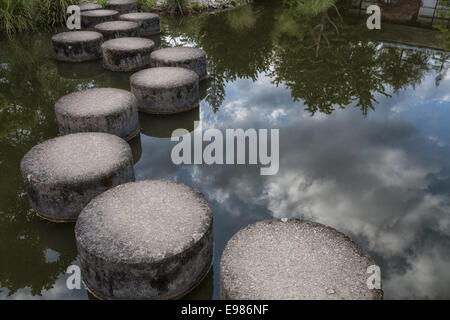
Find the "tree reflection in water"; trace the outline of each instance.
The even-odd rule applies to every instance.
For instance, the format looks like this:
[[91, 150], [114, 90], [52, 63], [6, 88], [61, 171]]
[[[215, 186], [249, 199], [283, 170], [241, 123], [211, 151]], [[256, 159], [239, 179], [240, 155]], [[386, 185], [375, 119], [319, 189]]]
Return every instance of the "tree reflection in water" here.
[[[178, 42], [165, 45], [178, 45], [195, 44], [206, 51], [209, 59], [210, 81], [207, 100], [215, 112], [219, 110], [225, 96], [224, 88], [227, 81], [233, 81], [239, 78], [257, 79], [260, 72], [269, 74], [274, 84], [288, 86], [295, 101], [303, 101], [311, 115], [318, 112], [330, 114], [337, 108], [345, 108], [350, 105], [355, 105], [366, 115], [375, 108], [377, 95], [389, 96], [407, 87], [419, 84], [425, 73], [430, 70], [430, 51], [386, 45], [372, 40], [371, 31], [365, 27], [365, 22], [349, 22], [349, 18], [345, 17], [346, 23], [342, 23], [341, 18], [334, 7], [327, 7], [330, 1], [324, 1], [324, 7], [303, 7], [292, 9], [292, 1], [285, 1], [284, 5], [263, 1], [254, 5], [218, 14], [186, 19], [180, 23], [168, 24], [170, 34], [178, 34]], [[448, 60], [445, 55], [439, 59]]]

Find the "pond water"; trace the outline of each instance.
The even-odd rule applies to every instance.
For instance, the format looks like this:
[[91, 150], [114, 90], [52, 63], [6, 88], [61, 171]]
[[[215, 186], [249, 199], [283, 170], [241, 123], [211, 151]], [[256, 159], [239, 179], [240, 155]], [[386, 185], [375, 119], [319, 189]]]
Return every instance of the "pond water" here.
[[[212, 271], [189, 298], [218, 299], [219, 260], [225, 244], [234, 233], [248, 224], [273, 217], [299, 217], [327, 224], [350, 236], [370, 253], [380, 267], [386, 299], [411, 298], [450, 298], [450, 90], [449, 55], [443, 52], [372, 41], [368, 30], [346, 18], [337, 35], [329, 24], [326, 29], [330, 44], [322, 40], [319, 49], [310, 33], [318, 22], [314, 19], [295, 24], [287, 12], [269, 1], [231, 11], [178, 19], [166, 18], [162, 20], [163, 34], [152, 38], [159, 47], [183, 45], [202, 47], [208, 54], [210, 79], [202, 85], [202, 99], [199, 110], [168, 117], [141, 116], [142, 135], [132, 143], [137, 180], [160, 178], [174, 179], [198, 188], [209, 199], [214, 211], [215, 258]], [[54, 62], [49, 35], [26, 34], [0, 41], [0, 298], [90, 299], [85, 290], [67, 290], [67, 266], [79, 263], [72, 224], [58, 225], [41, 221], [31, 212], [20, 174], [20, 160], [31, 147], [58, 134], [53, 106], [57, 98], [74, 91], [94, 87], [112, 87], [129, 89], [129, 75], [104, 71], [100, 61], [73, 65]], [[280, 165], [278, 175], [261, 176], [258, 165], [173, 165], [170, 152], [176, 143], [169, 139], [172, 130], [179, 128], [194, 129], [194, 121], [200, 121], [203, 128], [232, 129], [264, 128], [280, 130]]]

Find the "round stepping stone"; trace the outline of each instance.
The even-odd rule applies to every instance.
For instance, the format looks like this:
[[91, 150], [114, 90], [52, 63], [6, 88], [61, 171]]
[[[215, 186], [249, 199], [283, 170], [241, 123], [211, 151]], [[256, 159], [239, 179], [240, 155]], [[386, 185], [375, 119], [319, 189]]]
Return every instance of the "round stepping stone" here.
[[149, 180], [121, 185], [98, 196], [85, 207], [79, 217], [75, 229], [75, 236], [79, 253], [84, 283], [92, 294], [101, 299], [172, 299], [182, 297], [200, 283], [211, 267], [213, 254], [213, 217], [211, 208], [204, 196], [197, 190], [186, 185], [166, 180]]
[[139, 111], [155, 114], [171, 114], [190, 110], [198, 107], [199, 99], [199, 79], [196, 73], [187, 69], [170, 67], [161, 67], [142, 70], [132, 75], [130, 79], [131, 85], [131, 90], [138, 100]]
[[116, 136], [104, 133], [78, 133], [55, 138], [44, 142], [32, 148], [23, 158], [21, 162], [21, 171], [29, 198], [31, 206], [38, 215], [45, 219], [56, 222], [64, 222], [75, 221], [81, 211], [94, 197], [115, 186], [134, 180], [133, 158], [130, 146], [122, 139]]
[[60, 98], [55, 105], [55, 111], [60, 133], [62, 135], [81, 132], [103, 132], [116, 135], [126, 140], [130, 140], [139, 134], [139, 123], [138, 116], [137, 101], [135, 97], [131, 92], [119, 89], [111, 88], [94, 88], [72, 93]]
[[137, 5], [136, 0], [108, 0], [108, 2], [107, 7], [118, 11], [121, 13], [125, 13], [136, 12], [137, 10]]
[[165, 66], [172, 67], [179, 67], [189, 69], [195, 72], [199, 75], [200, 81], [207, 78], [207, 63], [206, 54], [203, 50], [195, 48], [181, 47], [174, 47], [170, 48], [164, 48], [153, 52], [151, 56], [152, 67], [161, 67]]
[[141, 36], [149, 36], [153, 35], [160, 34], [160, 20], [158, 15], [153, 13], [143, 12], [137, 13], [129, 13], [120, 15], [119, 19], [122, 20], [135, 22], [140, 25], [140, 32]]
[[81, 12], [86, 11], [88, 11], [102, 9], [102, 6], [98, 4], [90, 3], [83, 3], [78, 5], [80, 9]]
[[70, 62], [81, 62], [100, 59], [102, 55], [101, 46], [103, 42], [103, 37], [101, 33], [90, 31], [73, 31], [71, 32], [65, 32], [57, 34], [52, 37], [54, 56], [55, 60]]
[[151, 40], [143, 38], [135, 38], [132, 37], [128, 38], [124, 38], [108, 40], [101, 46], [103, 54], [103, 64], [106, 69], [113, 71], [134, 71], [150, 67], [150, 55], [154, 48], [154, 42]]
[[106, 22], [99, 24], [95, 26], [95, 30], [103, 34], [105, 40], [116, 39], [114, 38], [135, 37], [139, 37], [139, 26], [137, 23], [128, 21], [109, 21], [111, 22]]
[[296, 299], [382, 299], [382, 290], [368, 289], [367, 282], [370, 275], [367, 271], [368, 267], [376, 263], [357, 245], [348, 237], [332, 228], [320, 224], [294, 219], [283, 219], [258, 222], [240, 231], [232, 237], [224, 250], [220, 264], [220, 289], [221, 299], [265, 300]]
[[88, 29], [92, 29], [97, 25], [101, 23], [115, 20], [119, 17], [119, 12], [115, 10], [106, 10], [102, 9], [100, 10], [95, 10], [85, 11], [81, 12], [81, 24], [83, 28]]

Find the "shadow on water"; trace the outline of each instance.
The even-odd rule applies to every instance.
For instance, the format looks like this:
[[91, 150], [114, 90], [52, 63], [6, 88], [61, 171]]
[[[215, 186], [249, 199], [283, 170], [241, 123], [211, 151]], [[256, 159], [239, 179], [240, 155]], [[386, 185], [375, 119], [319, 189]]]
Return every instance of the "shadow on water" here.
[[[445, 139], [447, 132], [441, 124], [449, 119], [443, 116], [427, 119], [434, 114], [425, 112], [417, 116], [399, 100], [425, 90], [437, 94], [448, 85], [448, 53], [376, 42], [360, 22], [341, 21], [332, 9], [324, 9], [314, 16], [293, 10], [280, 1], [258, 1], [254, 5], [219, 13], [174, 19], [162, 18], [162, 35], [153, 38], [158, 47], [189, 45], [203, 48], [208, 56], [209, 80], [201, 85], [201, 107], [175, 116], [153, 116], [140, 114], [142, 135], [130, 142], [139, 178], [168, 177], [194, 185], [207, 195], [213, 206], [215, 217], [215, 253], [214, 268], [192, 297], [218, 298], [218, 265], [222, 250], [232, 234], [249, 223], [287, 212], [292, 215], [324, 221], [353, 235], [380, 261], [391, 289], [387, 290], [387, 297], [403, 296], [396, 289], [406, 287], [398, 276], [399, 270], [412, 272], [411, 261], [416, 249], [429, 243], [431, 248], [445, 252], [450, 242], [445, 236], [445, 227], [432, 218], [444, 210], [434, 208], [435, 203], [447, 203], [446, 190], [450, 170], [442, 159], [447, 159]], [[62, 285], [66, 268], [78, 259], [73, 234], [73, 225], [55, 225], [42, 222], [31, 213], [20, 174], [20, 160], [31, 147], [58, 134], [53, 107], [56, 100], [67, 93], [94, 87], [111, 87], [130, 90], [129, 73], [113, 73], [102, 69], [100, 61], [72, 65], [52, 61], [50, 35], [26, 34], [10, 39], [0, 38], [0, 254], [0, 297], [60, 297], [87, 298], [85, 293], [68, 292]], [[238, 126], [266, 127], [275, 123], [282, 135], [280, 175], [264, 180], [248, 166], [214, 166], [178, 167], [170, 163], [171, 135], [174, 129], [194, 130], [194, 122], [200, 119], [230, 128]], [[358, 214], [338, 218], [316, 214], [316, 208], [346, 208], [346, 212], [357, 205]], [[426, 219], [406, 219], [404, 229], [395, 229], [402, 221], [399, 214], [411, 212], [427, 213]], [[433, 161], [433, 168], [424, 165], [412, 173], [398, 168], [412, 169], [428, 153]], [[411, 229], [421, 236], [406, 243], [395, 236]], [[436, 103], [425, 110], [436, 110], [449, 101], [441, 95], [427, 100]], [[393, 254], [381, 244], [382, 240], [398, 245], [403, 251]], [[441, 297], [450, 297], [449, 290], [442, 288], [429, 291]], [[443, 145], [438, 149], [425, 143], [442, 141]], [[397, 109], [393, 115], [384, 115], [394, 104]], [[336, 204], [327, 202], [338, 198], [350, 201]], [[372, 188], [356, 199], [353, 194]], [[432, 199], [421, 207], [415, 208], [424, 199]], [[437, 133], [429, 128], [430, 123], [441, 131]], [[362, 163], [372, 164], [364, 169], [358, 167]], [[325, 118], [309, 118], [318, 115], [329, 115]], [[396, 161], [405, 161], [399, 166], [392, 165]], [[327, 190], [333, 190], [333, 195], [325, 196]], [[395, 230], [384, 237], [384, 231]], [[441, 260], [450, 259], [443, 254]], [[328, 15], [335, 26], [326, 19]], [[401, 113], [401, 118], [391, 119]], [[357, 185], [359, 176], [362, 186]]]
[[195, 108], [195, 109], [185, 112], [173, 115], [153, 115], [142, 113], [140, 113], [139, 118], [140, 123], [141, 127], [141, 132], [145, 135], [150, 137], [163, 138], [168, 138], [172, 136], [173, 131], [180, 129], [184, 129], [191, 133], [195, 129], [193, 124], [197, 121], [200, 121], [200, 112], [199, 107]]
[[140, 134], [138, 135], [128, 142], [132, 150], [134, 164], [137, 164], [141, 158], [142, 156], [142, 145], [141, 138]]
[[67, 62], [60, 62], [56, 62], [58, 73], [61, 78], [73, 80], [81, 80], [86, 79], [97, 78], [102, 75], [105, 71], [102, 65], [102, 61], [91, 61], [78, 64], [75, 64]]

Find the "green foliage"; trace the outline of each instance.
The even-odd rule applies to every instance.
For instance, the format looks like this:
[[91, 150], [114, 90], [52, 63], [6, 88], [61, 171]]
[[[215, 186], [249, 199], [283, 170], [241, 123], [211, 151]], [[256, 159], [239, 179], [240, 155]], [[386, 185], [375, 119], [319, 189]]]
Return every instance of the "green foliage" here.
[[[438, 22], [433, 26], [441, 31], [441, 35], [439, 37], [443, 42], [446, 49], [450, 51], [450, 29], [448, 21], [446, 22], [442, 22], [442, 20], [437, 20]], [[450, 1], [446, 0], [440, 0], [439, 4], [441, 8], [441, 9], [436, 12], [436, 14], [438, 17], [446, 19], [450, 19]]]
[[206, 9], [207, 7], [207, 6], [201, 3], [191, 3], [190, 8], [191, 10], [196, 12], [200, 12]]
[[65, 24], [67, 15], [66, 10], [69, 5], [79, 3], [79, 0], [0, 0], [0, 31], [10, 35], [17, 32], [22, 32], [34, 30], [46, 30], [56, 28]]
[[188, 5], [188, 0], [167, 0], [166, 2], [167, 6], [167, 10], [168, 10], [170, 14], [177, 14], [184, 15], [188, 13], [189, 12]]
[[67, 7], [70, 5], [79, 3], [79, 1], [69, 0], [40, 0], [38, 5], [36, 2], [34, 13], [37, 25], [44, 29], [53, 29], [59, 26], [65, 25], [67, 16]]
[[137, 0], [137, 5], [139, 10], [144, 11], [152, 11], [156, 9], [157, 1], [158, 0]]
[[337, 1], [333, 0], [313, 0], [315, 1], [307, 0], [283, 0], [284, 5], [293, 13], [300, 15], [309, 16], [316, 15], [327, 9], [333, 5]]
[[31, 10], [32, 4], [27, 0], [0, 0], [0, 32], [4, 32], [9, 35], [17, 32], [21, 32], [33, 29]]
[[[108, 4], [108, 1], [106, 0], [98, 0], [95, 2], [103, 7], [101, 8], [106, 8]], [[139, 3], [139, 0], [138, 1]]]

